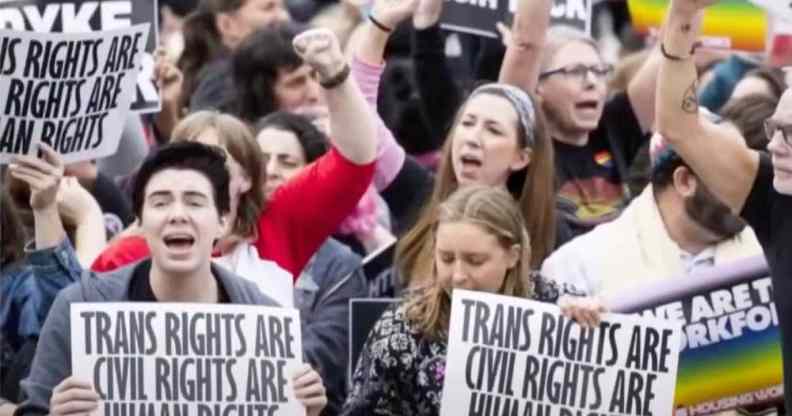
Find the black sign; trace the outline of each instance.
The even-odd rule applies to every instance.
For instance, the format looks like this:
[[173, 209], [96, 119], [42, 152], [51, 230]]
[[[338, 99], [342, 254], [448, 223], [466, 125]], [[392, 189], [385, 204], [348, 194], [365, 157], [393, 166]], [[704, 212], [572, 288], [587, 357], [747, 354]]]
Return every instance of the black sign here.
[[[446, 0], [441, 20], [441, 25], [444, 29], [495, 38], [500, 37], [496, 28], [496, 23], [500, 22], [510, 24], [516, 11], [519, 0]], [[554, 5], [551, 11], [551, 25], [564, 25], [576, 28], [590, 34], [592, 0], [554, 0]]]
[[400, 301], [400, 299], [386, 298], [377, 299], [375, 298], [356, 298], [350, 300], [349, 329], [349, 375], [348, 379], [350, 383], [356, 366], [358, 358], [364, 346], [369, 333], [386, 309], [390, 306]]
[[132, 100], [131, 110], [140, 113], [156, 112], [160, 110], [159, 94], [153, 81], [154, 62], [153, 57], [158, 41], [158, 0], [102, 0], [96, 1], [74, 0], [0, 0], [0, 28], [22, 31], [75, 33], [116, 29], [129, 27], [136, 24], [150, 23], [150, 31], [137, 82], [136, 98]]

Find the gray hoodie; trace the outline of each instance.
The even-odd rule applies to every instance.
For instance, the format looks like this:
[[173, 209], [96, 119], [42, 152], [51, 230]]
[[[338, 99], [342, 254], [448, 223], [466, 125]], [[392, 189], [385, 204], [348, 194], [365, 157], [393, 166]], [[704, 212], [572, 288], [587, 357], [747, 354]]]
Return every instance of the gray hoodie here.
[[[98, 275], [92, 272], [84, 271], [80, 280], [64, 289], [58, 294], [42, 329], [29, 376], [22, 383], [22, 390], [26, 401], [16, 410], [15, 415], [49, 415], [49, 403], [54, 387], [71, 375], [70, 304], [74, 302], [120, 302], [129, 301], [129, 287], [136, 268], [149, 260], [144, 260], [112, 272]], [[275, 301], [260, 292], [255, 284], [235, 275], [219, 266], [212, 264], [212, 272], [226, 291], [231, 304], [254, 304], [266, 306], [279, 306]], [[49, 272], [70, 273], [63, 268], [51, 268]], [[58, 262], [55, 252], [52, 253], [52, 262]]]

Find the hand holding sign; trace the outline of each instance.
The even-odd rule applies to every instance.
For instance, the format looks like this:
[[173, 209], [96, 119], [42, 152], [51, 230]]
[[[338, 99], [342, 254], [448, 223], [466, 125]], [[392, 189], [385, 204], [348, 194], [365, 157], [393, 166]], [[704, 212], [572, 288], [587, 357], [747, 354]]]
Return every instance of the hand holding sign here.
[[373, 8], [372, 15], [380, 22], [389, 28], [394, 29], [403, 21], [413, 15], [419, 3], [419, 0], [376, 0]]
[[80, 414], [90, 414], [98, 409], [100, 396], [94, 390], [91, 383], [74, 377], [69, 377], [56, 386], [53, 391], [50, 401], [50, 416], [60, 416]]
[[44, 157], [40, 159], [34, 156], [19, 156], [15, 159], [15, 163], [10, 166], [10, 172], [13, 177], [22, 181], [29, 185], [31, 191], [30, 198], [31, 207], [35, 210], [42, 210], [54, 207], [60, 183], [63, 176], [64, 166], [60, 156], [50, 147], [43, 143], [39, 145]]
[[293, 44], [295, 50], [308, 65], [318, 72], [320, 76], [320, 80], [328, 80], [333, 78], [344, 70], [346, 61], [337, 38], [329, 29], [312, 29], [304, 32], [295, 37]]
[[584, 327], [595, 328], [599, 326], [601, 319], [601, 314], [606, 312], [606, 308], [598, 298], [592, 297], [564, 296], [557, 301], [563, 315], [574, 320]]
[[326, 390], [324, 386], [320, 375], [309, 364], [304, 364], [294, 376], [293, 381], [296, 398], [306, 407], [306, 416], [319, 416], [321, 412], [327, 403]]

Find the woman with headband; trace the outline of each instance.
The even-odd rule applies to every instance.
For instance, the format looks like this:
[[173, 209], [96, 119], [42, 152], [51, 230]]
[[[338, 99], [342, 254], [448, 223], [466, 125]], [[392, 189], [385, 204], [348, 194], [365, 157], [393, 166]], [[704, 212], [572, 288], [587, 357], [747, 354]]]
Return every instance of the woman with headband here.
[[[549, 22], [529, 22], [532, 16], [550, 16], [539, 9], [550, 7], [547, 1], [522, 1], [515, 19], [515, 40], [507, 50], [501, 74], [501, 83], [486, 84], [476, 89], [461, 106], [445, 140], [439, 170], [435, 178], [431, 195], [422, 205], [423, 211], [414, 226], [400, 241], [396, 256], [397, 268], [403, 283], [415, 288], [432, 281], [431, 228], [438, 205], [461, 185], [478, 184], [507, 189], [516, 201], [533, 241], [533, 247], [530, 265], [536, 269], [564, 237], [564, 228], [557, 222], [552, 144], [546, 133], [542, 116], [537, 110], [536, 102], [526, 91], [535, 85], [538, 69], [522, 63], [537, 61], [525, 57], [537, 52], [518, 42], [524, 31], [541, 31]], [[414, 23], [443, 4], [434, 0], [404, 0], [399, 2], [377, 1], [353, 62], [353, 73], [370, 104], [376, 105], [376, 91], [384, 67], [383, 54], [390, 30], [415, 12]], [[416, 189], [404, 189], [414, 194]], [[388, 200], [387, 191], [382, 195]]]

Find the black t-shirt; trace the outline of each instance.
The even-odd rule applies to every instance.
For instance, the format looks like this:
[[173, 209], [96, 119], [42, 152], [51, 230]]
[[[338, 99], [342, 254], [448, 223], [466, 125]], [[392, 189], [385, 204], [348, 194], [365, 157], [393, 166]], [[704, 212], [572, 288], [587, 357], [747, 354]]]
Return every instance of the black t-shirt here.
[[622, 93], [616, 95], [606, 103], [603, 114], [597, 129], [590, 133], [588, 143], [584, 146], [574, 146], [558, 141], [553, 141], [556, 157], [556, 172], [559, 185], [559, 196], [575, 206], [566, 218], [574, 225], [573, 232], [578, 233], [587, 231], [597, 225], [616, 218], [631, 197], [624, 183], [627, 172], [640, 148], [649, 136], [643, 132], [627, 95]]
[[[158, 302], [150, 283], [151, 260], [145, 260], [134, 270], [129, 289], [129, 300], [136, 302]], [[230, 303], [230, 299], [221, 282], [215, 277], [218, 283], [219, 297], [219, 303]]]
[[774, 299], [778, 313], [782, 345], [785, 402], [787, 409], [792, 409], [792, 299], [789, 295], [792, 291], [792, 196], [779, 194], [773, 187], [774, 175], [770, 159], [767, 155], [761, 154], [758, 174], [742, 212], [742, 216], [752, 227], [763, 249], [769, 265], [772, 279]]

